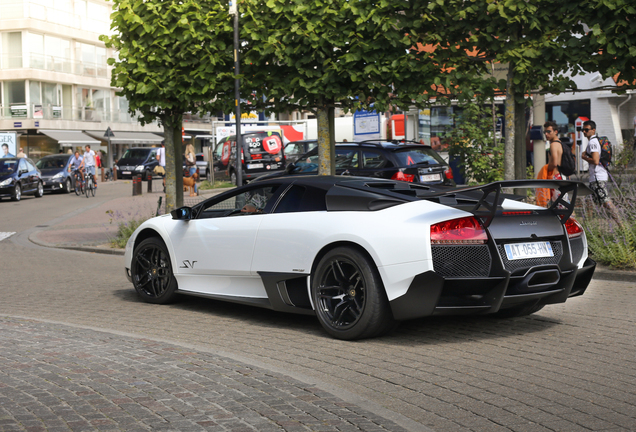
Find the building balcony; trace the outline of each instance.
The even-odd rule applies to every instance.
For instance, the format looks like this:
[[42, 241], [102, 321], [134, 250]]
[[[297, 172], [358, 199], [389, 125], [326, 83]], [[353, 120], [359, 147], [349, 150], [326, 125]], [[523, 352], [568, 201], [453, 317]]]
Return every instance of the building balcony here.
[[47, 55], [31, 54], [28, 56], [12, 56], [4, 55], [0, 56], [0, 70], [23, 69], [33, 69], [54, 72], [66, 73], [88, 77], [105, 79], [109, 78], [109, 67], [104, 63], [101, 64], [78, 61], [72, 61], [68, 59]]

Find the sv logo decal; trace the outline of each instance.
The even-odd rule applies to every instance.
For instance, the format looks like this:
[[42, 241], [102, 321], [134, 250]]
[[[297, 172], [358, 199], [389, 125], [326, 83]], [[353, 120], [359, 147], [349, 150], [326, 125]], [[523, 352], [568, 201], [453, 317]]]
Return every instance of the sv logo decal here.
[[180, 266], [180, 268], [187, 268], [192, 269], [194, 268], [194, 264], [198, 261], [193, 261], [185, 260], [181, 262], [183, 262], [183, 266]]

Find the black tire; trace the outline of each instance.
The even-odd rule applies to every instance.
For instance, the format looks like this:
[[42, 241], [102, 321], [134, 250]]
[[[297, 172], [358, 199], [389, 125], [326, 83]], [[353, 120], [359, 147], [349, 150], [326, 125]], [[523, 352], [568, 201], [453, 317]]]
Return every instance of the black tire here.
[[133, 252], [131, 268], [131, 274], [134, 287], [138, 294], [145, 302], [159, 304], [165, 304], [173, 302], [176, 299], [177, 283], [172, 270], [170, 258], [166, 247], [162, 240], [155, 237], [151, 237], [141, 242]]
[[90, 190], [92, 186], [92, 180], [90, 177], [86, 179], [84, 187], [85, 196], [88, 198], [89, 198]]
[[540, 305], [533, 301], [534, 302], [524, 303], [518, 306], [501, 310], [495, 313], [494, 316], [498, 318], [510, 318], [527, 316], [537, 312], [542, 309], [546, 305]]
[[94, 178], [91, 178], [90, 183], [90, 190], [91, 194], [94, 198], [95, 195], [96, 189]]
[[70, 177], [67, 177], [66, 182], [65, 180], [64, 192], [67, 193], [67, 194], [72, 192], [73, 188], [72, 181]]
[[21, 185], [18, 183], [17, 182], [14, 188], [14, 193], [12, 197], [11, 196], [11, 200], [15, 201], [19, 201], [21, 200], [22, 192]]
[[38, 182], [38, 186], [37, 186], [35, 194], [34, 194], [36, 198], [40, 198], [43, 196], [44, 192], [43, 184], [40, 180], [40, 182]]
[[312, 275], [311, 290], [312, 298], [318, 319], [325, 330], [333, 337], [345, 340], [353, 340], [379, 336], [395, 328], [396, 323], [393, 318], [380, 276], [374, 263], [363, 253], [351, 247], [338, 247], [328, 252], [320, 261]]

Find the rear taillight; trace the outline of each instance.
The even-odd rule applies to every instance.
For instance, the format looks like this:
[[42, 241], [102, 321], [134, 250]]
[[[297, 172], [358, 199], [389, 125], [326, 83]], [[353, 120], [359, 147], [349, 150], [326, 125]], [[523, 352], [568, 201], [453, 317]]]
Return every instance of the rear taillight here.
[[392, 177], [391, 179], [393, 180], [409, 182], [413, 182], [415, 177], [415, 175], [404, 174], [402, 171], [397, 171]]
[[452, 171], [449, 167], [444, 173], [446, 178], [451, 180], [455, 179], [454, 178]]
[[566, 230], [570, 239], [572, 238], [576, 238], [582, 235], [583, 231], [583, 229], [581, 225], [572, 217], [571, 217], [566, 221], [565, 226]]
[[431, 244], [485, 244], [487, 241], [487, 235], [484, 229], [480, 223], [475, 217], [471, 216], [442, 222], [435, 224], [431, 226]]

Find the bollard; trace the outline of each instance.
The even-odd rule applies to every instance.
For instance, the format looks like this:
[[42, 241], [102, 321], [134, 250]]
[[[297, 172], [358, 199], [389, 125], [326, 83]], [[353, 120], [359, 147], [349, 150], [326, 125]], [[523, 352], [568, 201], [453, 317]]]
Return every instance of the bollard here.
[[149, 193], [153, 192], [152, 187], [152, 185], [153, 175], [149, 173], [147, 176], [147, 192]]
[[104, 169], [105, 168], [101, 167], [101, 181], [103, 184], [105, 180], [104, 175]]
[[112, 170], [112, 180], [115, 181], [117, 180], [117, 166], [115, 165]]
[[133, 187], [133, 191], [132, 196], [142, 195], [142, 177], [139, 175], [134, 175], [132, 181]]

